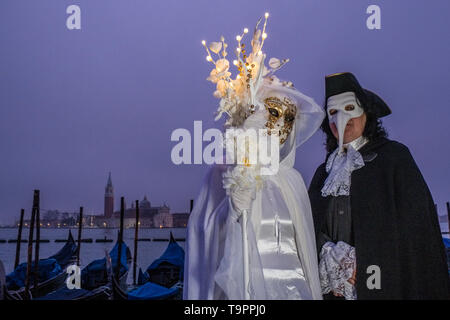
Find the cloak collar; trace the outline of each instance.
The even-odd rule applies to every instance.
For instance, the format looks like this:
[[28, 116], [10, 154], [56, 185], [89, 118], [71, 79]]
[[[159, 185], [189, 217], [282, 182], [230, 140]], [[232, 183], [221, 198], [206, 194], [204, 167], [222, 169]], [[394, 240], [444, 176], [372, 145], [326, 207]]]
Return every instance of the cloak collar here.
[[[364, 162], [370, 162], [374, 160], [377, 156], [377, 152], [374, 150], [376, 150], [383, 145], [390, 142], [392, 140], [388, 140], [390, 139], [384, 137], [380, 137], [372, 140], [370, 140], [359, 149], [358, 148], [358, 152], [362, 155]], [[334, 152], [330, 152], [327, 156], [325, 160], [325, 164], [327, 163], [329, 156]]]
[[381, 137], [370, 141], [362, 147], [359, 151], [362, 156], [365, 163], [373, 161], [377, 156], [378, 155], [376, 151], [378, 148], [385, 144], [389, 142], [390, 140], [384, 137]]

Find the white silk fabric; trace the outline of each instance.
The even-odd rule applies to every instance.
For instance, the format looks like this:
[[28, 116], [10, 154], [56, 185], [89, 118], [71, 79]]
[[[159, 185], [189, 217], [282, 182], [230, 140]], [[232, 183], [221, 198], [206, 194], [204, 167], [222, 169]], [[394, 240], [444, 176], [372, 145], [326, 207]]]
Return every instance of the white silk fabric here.
[[[318, 270], [318, 264], [314, 229], [310, 204], [306, 186], [299, 172], [294, 167], [296, 147], [308, 139], [318, 129], [324, 118], [323, 110], [310, 98], [303, 95], [296, 90], [286, 89], [297, 102], [298, 109], [293, 131], [280, 150], [280, 167], [277, 174], [266, 177], [263, 187], [258, 190], [250, 211], [247, 227], [250, 277], [249, 282], [250, 299], [322, 299]], [[183, 297], [190, 300], [244, 299], [242, 240], [242, 231], [238, 213], [234, 211], [222, 185], [222, 174], [228, 165], [215, 165], [210, 168], [206, 176], [189, 219], [186, 241]]]

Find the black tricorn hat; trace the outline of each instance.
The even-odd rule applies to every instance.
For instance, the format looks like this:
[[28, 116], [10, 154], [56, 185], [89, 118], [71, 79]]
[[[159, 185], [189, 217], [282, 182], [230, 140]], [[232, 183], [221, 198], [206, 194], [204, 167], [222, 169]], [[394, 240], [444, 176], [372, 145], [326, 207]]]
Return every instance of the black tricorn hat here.
[[356, 96], [361, 103], [361, 107], [366, 111], [373, 113], [378, 118], [380, 118], [391, 114], [391, 111], [387, 104], [376, 94], [366, 89], [362, 88], [355, 76], [349, 72], [345, 72], [343, 73], [338, 73], [329, 75], [325, 77], [325, 81], [326, 101], [327, 101], [329, 97], [346, 92], [354, 92]]

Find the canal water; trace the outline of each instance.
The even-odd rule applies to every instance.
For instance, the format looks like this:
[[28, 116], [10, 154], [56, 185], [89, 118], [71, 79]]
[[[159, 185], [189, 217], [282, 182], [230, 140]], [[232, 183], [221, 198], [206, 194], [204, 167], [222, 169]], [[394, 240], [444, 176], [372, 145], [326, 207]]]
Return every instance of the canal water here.
[[[93, 238], [93, 243], [81, 243], [80, 261], [82, 268], [94, 260], [105, 257], [105, 249], [109, 251], [113, 248], [117, 239], [118, 229], [83, 229], [82, 234], [82, 239]], [[51, 256], [64, 246], [64, 243], [55, 242], [56, 239], [67, 239], [70, 230], [76, 241], [78, 229], [54, 229], [40, 228], [41, 240], [48, 239], [49, 243], [43, 242], [40, 243], [40, 258], [45, 258]], [[138, 241], [138, 250], [137, 265], [145, 271], [149, 265], [163, 253], [168, 245], [169, 241]], [[186, 228], [165, 228], [161, 229], [147, 228], [141, 228], [139, 231], [139, 239], [169, 239], [171, 231], [175, 238], [186, 238]], [[13, 271], [16, 248], [16, 243], [0, 243], [0, 259], [4, 264], [6, 273]], [[134, 249], [134, 229], [124, 229], [124, 240], [133, 255]], [[0, 239], [16, 239], [18, 230], [15, 228], [0, 228]], [[27, 243], [22, 243], [21, 247], [20, 262], [26, 262], [27, 256]], [[28, 239], [29, 228], [24, 228], [22, 232], [22, 239]], [[113, 242], [103, 243], [95, 243], [96, 239], [105, 239], [113, 239]], [[176, 241], [184, 250], [185, 246], [185, 241]], [[131, 271], [129, 275], [129, 281], [132, 276]]]

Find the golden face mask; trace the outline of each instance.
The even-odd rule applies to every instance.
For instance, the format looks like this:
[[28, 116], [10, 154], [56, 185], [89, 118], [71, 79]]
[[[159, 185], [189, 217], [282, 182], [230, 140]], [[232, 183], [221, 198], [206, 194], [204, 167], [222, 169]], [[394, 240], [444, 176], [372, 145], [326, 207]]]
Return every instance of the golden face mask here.
[[279, 97], [269, 97], [264, 99], [264, 103], [265, 107], [269, 114], [268, 121], [266, 122], [266, 126], [269, 130], [269, 134], [274, 133], [280, 136], [280, 144], [283, 144], [287, 139], [292, 130], [297, 110], [296, 106], [289, 97], [284, 97], [282, 101]]

